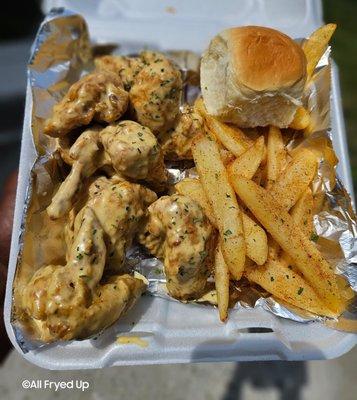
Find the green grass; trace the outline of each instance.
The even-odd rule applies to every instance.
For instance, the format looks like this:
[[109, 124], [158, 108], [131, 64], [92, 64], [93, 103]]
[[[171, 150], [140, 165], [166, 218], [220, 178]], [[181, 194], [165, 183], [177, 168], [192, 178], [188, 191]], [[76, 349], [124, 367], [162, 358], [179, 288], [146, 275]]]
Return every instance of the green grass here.
[[332, 56], [339, 66], [344, 115], [346, 124], [351, 164], [355, 193], [357, 194], [357, 22], [356, 18], [357, 14], [357, 0], [323, 0], [324, 10], [324, 17], [326, 22], [335, 22], [338, 26], [332, 41]]

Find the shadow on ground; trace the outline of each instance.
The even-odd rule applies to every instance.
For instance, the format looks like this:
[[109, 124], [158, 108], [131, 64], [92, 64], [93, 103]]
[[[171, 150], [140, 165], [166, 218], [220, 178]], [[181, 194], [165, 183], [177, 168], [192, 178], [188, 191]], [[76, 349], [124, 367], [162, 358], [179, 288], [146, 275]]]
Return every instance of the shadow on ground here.
[[274, 362], [255, 362], [237, 363], [222, 400], [241, 400], [243, 385], [250, 383], [253, 388], [262, 392], [267, 389], [275, 389], [278, 391], [280, 400], [300, 400], [302, 389], [308, 383], [306, 363], [302, 362], [272, 361]]

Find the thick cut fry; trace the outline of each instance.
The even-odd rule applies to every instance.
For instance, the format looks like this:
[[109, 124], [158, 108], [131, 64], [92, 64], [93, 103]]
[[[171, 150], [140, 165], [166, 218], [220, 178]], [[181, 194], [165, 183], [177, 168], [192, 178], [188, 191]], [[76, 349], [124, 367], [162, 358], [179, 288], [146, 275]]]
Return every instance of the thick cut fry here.
[[[275, 183], [285, 167], [287, 162], [287, 154], [280, 129], [274, 126], [270, 126], [268, 134], [267, 145], [267, 152], [266, 175], [265, 187], [269, 190], [274, 183]], [[280, 249], [277, 243], [269, 236], [268, 242], [269, 246], [268, 251], [268, 259], [277, 259]]]
[[241, 278], [244, 268], [246, 249], [243, 231], [242, 215], [233, 189], [229, 182], [227, 173], [220, 157], [219, 150], [216, 142], [208, 136], [201, 136], [196, 139], [192, 146], [192, 150], [193, 156], [200, 179], [210, 204], [213, 210], [219, 232], [222, 252], [226, 263], [233, 278], [237, 280]]
[[336, 28], [336, 24], [328, 24], [321, 27], [312, 33], [308, 40], [303, 43], [302, 48], [305, 54], [307, 61], [307, 81], [309, 81], [312, 76], [317, 65], [327, 48], [330, 40]]
[[272, 126], [269, 129], [267, 145], [267, 162], [266, 166], [267, 170], [267, 177], [266, 188], [269, 189], [277, 180], [281, 172], [284, 168], [286, 164], [286, 158], [287, 156], [281, 132], [279, 128]]
[[258, 265], [262, 265], [266, 262], [268, 254], [268, 245], [267, 236], [264, 230], [253, 220], [247, 215], [243, 211], [242, 215], [244, 234], [246, 245], [247, 256]]
[[222, 146], [220, 146], [220, 154], [223, 164], [226, 166], [230, 165], [235, 159], [235, 157], [230, 151], [226, 149]]
[[229, 174], [233, 175], [237, 174], [245, 177], [251, 180], [256, 173], [263, 159], [265, 150], [264, 137], [260, 136], [256, 141], [254, 145], [252, 146], [228, 166], [228, 170]]
[[269, 235], [268, 236], [268, 260], [277, 259], [278, 259], [281, 251], [280, 247], [276, 241]]
[[296, 153], [291, 161], [288, 165], [283, 174], [280, 174], [279, 178], [270, 188], [269, 192], [276, 202], [280, 203], [285, 210], [289, 210], [294, 205], [313, 179], [315, 175], [317, 167], [317, 159], [315, 154], [310, 150], [303, 148]]
[[328, 309], [316, 294], [314, 290], [302, 277], [287, 266], [281, 263], [277, 260], [269, 260], [266, 264], [260, 267], [247, 266], [245, 270], [245, 274], [249, 281], [259, 284], [262, 287], [277, 298], [280, 298], [288, 303], [316, 314], [331, 317], [335, 317], [337, 314]]
[[[266, 233], [259, 225], [243, 212], [242, 213], [242, 217], [244, 236], [246, 244], [246, 253], [248, 257], [258, 265], [262, 265], [266, 262], [268, 250], [267, 237]], [[217, 227], [217, 225], [213, 211], [201, 184], [198, 179], [185, 179], [176, 184], [175, 188], [180, 194], [188, 196], [200, 204], [213, 226]]]
[[[298, 225], [307, 238], [310, 239], [314, 231], [313, 218], [312, 210], [313, 208], [313, 197], [312, 192], [310, 188], [308, 188], [299, 199], [291, 211], [291, 216], [296, 225]], [[286, 266], [293, 264], [293, 263], [290, 257], [287, 253], [283, 252], [281, 256], [281, 262]]]
[[194, 105], [194, 111], [199, 114], [203, 119], [207, 115], [207, 111], [205, 107], [204, 102], [202, 97], [199, 97], [195, 100]]
[[263, 176], [265, 172], [265, 166], [260, 166], [257, 171], [252, 180], [259, 185], [262, 185], [263, 177]]
[[245, 135], [239, 128], [230, 126], [219, 121], [210, 116], [205, 117], [205, 125], [207, 128], [221, 144], [233, 154], [237, 157], [241, 155], [253, 144]]
[[234, 180], [233, 185], [239, 197], [287, 254], [292, 258], [294, 265], [300, 272], [310, 285], [314, 288], [318, 295], [326, 304], [332, 312], [337, 313], [341, 311], [341, 302], [334, 273], [333, 274], [332, 268], [322, 256], [313, 243], [304, 235], [299, 226], [296, 225], [289, 214], [284, 210], [270, 193], [257, 185], [253, 182], [244, 178]]
[[229, 271], [221, 251], [220, 247], [219, 245], [216, 251], [215, 262], [215, 284], [217, 295], [217, 300], [220, 319], [223, 323], [227, 319], [228, 315], [229, 297]]
[[311, 120], [309, 112], [303, 107], [298, 107], [298, 108], [291, 123], [289, 127], [293, 129], [299, 130], [303, 130], [309, 127]]
[[235, 156], [237, 157], [244, 153], [249, 147], [253, 145], [253, 142], [245, 135], [243, 131], [236, 127], [231, 126], [224, 123], [209, 115], [207, 112], [203, 103], [203, 98], [198, 98], [195, 103], [195, 110], [200, 113], [204, 120], [206, 128], [210, 131], [213, 136], [228, 150]]
[[303, 194], [299, 199], [292, 209], [290, 214], [295, 223], [301, 227], [301, 229], [307, 238], [310, 238], [312, 233], [314, 232], [313, 216], [312, 212], [313, 206], [313, 195], [311, 189], [307, 188]]

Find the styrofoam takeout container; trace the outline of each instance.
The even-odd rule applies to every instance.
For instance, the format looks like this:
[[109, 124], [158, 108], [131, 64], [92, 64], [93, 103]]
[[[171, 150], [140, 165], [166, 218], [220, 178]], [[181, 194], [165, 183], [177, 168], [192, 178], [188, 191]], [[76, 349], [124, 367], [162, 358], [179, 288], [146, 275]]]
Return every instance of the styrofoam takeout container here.
[[[260, 309], [240, 309], [225, 325], [219, 322], [216, 309], [209, 307], [204, 308], [148, 296], [142, 298], [137, 305], [127, 316], [96, 339], [57, 344], [22, 354], [27, 360], [42, 367], [52, 369], [73, 369], [96, 368], [119, 365], [202, 362], [207, 361], [297, 360], [325, 359], [337, 357], [350, 350], [357, 343], [357, 335], [332, 330], [318, 323], [299, 323], [277, 317]], [[91, 39], [99, 43], [120, 43], [122, 52], [132, 53], [146, 47], [164, 50], [186, 49], [201, 52], [216, 33], [226, 27], [251, 24], [271, 26], [281, 30], [294, 37], [305, 37], [323, 23], [320, 1], [316, 0], [195, 0], [103, 0], [99, 2], [92, 0], [48, 0], [43, 2], [43, 9], [46, 13], [53, 7], [65, 7], [83, 15], [88, 23]], [[15, 340], [13, 329], [10, 322], [12, 287], [18, 251], [18, 238], [30, 169], [36, 156], [32, 141], [30, 128], [31, 108], [31, 92], [28, 87], [22, 142], [19, 177], [5, 306], [5, 320], [9, 336], [17, 351], [22, 352]], [[334, 148], [340, 160], [338, 172], [348, 191], [353, 192], [342, 111], [337, 66], [332, 67], [332, 96], [331, 111]], [[143, 338], [149, 344], [146, 348], [130, 345], [118, 345], [114, 339], [119, 333]]]

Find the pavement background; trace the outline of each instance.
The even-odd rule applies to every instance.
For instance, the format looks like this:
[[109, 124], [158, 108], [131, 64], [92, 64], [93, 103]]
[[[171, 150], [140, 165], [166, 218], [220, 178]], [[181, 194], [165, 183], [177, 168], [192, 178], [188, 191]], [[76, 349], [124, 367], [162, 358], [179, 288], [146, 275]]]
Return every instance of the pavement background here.
[[[156, 400], [171, 398], [169, 400], [190, 399], [219, 399], [223, 400], [240, 399], [254, 400], [259, 399], [348, 400], [357, 399], [356, 374], [357, 348], [337, 360], [305, 362], [288, 362], [200, 364], [163, 366], [119, 367], [103, 370], [56, 372], [43, 370], [28, 363], [16, 351], [11, 351], [0, 366], [0, 399], [8, 400], [83, 399], [90, 400], [135, 399]], [[29, 48], [41, 17], [37, 0], [22, 2], [5, 2], [0, 14], [0, 117], [2, 122], [0, 126], [0, 195], [6, 178], [17, 167], [18, 162], [26, 77], [25, 68]], [[324, 0], [325, 20], [329, 22], [336, 22], [338, 27], [332, 43], [333, 56], [339, 67], [354, 186], [357, 189], [357, 89], [357, 0]], [[85, 392], [64, 390], [57, 392], [49, 390], [22, 389], [21, 382], [25, 379], [48, 379], [54, 381], [77, 379], [89, 381], [90, 389]], [[0, 333], [0, 354], [5, 352], [7, 343], [4, 333]], [[0, 274], [3, 278], [6, 273], [5, 262], [0, 259]]]
[[[16, 352], [11, 352], [0, 370], [0, 399], [9, 400], [130, 400], [159, 400], [163, 399], [178, 400], [192, 399], [197, 400], [321, 400], [356, 400], [356, 373], [357, 347], [347, 354], [335, 360], [305, 362], [279, 362], [219, 363], [149, 366], [115, 367], [102, 370], [74, 371], [48, 371], [34, 366], [27, 362]], [[86, 391], [64, 389], [59, 391], [50, 390], [22, 389], [21, 384], [24, 379], [62, 381], [81, 379], [89, 382], [90, 388]]]

